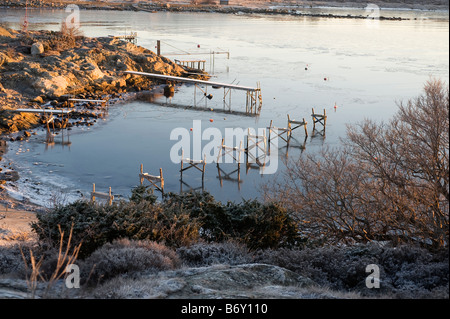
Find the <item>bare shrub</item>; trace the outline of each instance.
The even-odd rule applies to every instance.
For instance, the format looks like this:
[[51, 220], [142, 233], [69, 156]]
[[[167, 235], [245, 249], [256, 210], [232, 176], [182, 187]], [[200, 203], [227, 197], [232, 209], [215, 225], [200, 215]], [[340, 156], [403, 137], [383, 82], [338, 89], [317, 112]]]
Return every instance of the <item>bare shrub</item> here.
[[181, 247], [177, 249], [177, 253], [185, 264], [190, 267], [197, 267], [208, 266], [216, 264], [238, 265], [253, 262], [253, 256], [245, 245], [231, 241], [216, 243], [198, 243], [185, 247]]
[[[293, 249], [261, 250], [255, 256], [255, 262], [263, 262], [286, 268], [311, 279], [320, 286], [341, 291], [358, 291], [362, 296], [404, 298], [448, 298], [449, 276], [448, 251], [443, 250], [433, 253], [426, 249], [412, 246], [386, 247], [373, 244], [366, 244], [349, 247], [323, 247], [303, 250]], [[365, 280], [368, 275], [364, 268], [370, 264], [377, 264], [380, 269], [380, 289], [368, 289], [365, 284]]]
[[88, 284], [96, 284], [124, 274], [130, 275], [145, 272], [151, 272], [175, 269], [181, 265], [178, 257], [174, 251], [161, 244], [146, 240], [136, 240], [120, 239], [104, 245], [98, 249], [85, 259], [80, 268], [83, 281], [89, 280]]
[[10, 275], [19, 276], [24, 274], [24, 266], [20, 247], [17, 243], [16, 245], [0, 246], [0, 275]]
[[293, 212], [303, 234], [308, 236], [310, 242], [335, 244], [342, 243], [368, 242], [373, 240], [388, 241], [395, 243], [417, 243], [433, 248], [448, 246], [449, 231], [449, 91], [440, 80], [431, 80], [425, 84], [424, 94], [413, 100], [400, 104], [398, 112], [389, 123], [376, 123], [368, 119], [361, 124], [348, 126], [347, 138], [341, 147], [323, 150], [322, 154], [301, 156], [297, 161], [288, 163], [283, 181], [277, 183], [273, 190], [266, 190], [265, 194], [268, 201], [279, 203]]
[[449, 90], [441, 80], [431, 80], [426, 83], [423, 94], [416, 98], [405, 103], [400, 103], [398, 112], [388, 124], [377, 124], [368, 120], [356, 126], [349, 126], [348, 133], [348, 144], [351, 148], [354, 156], [358, 162], [364, 165], [374, 181], [371, 190], [377, 195], [376, 199], [388, 217], [388, 224], [395, 225], [400, 241], [419, 241], [437, 247], [448, 245], [449, 233]]
[[64, 232], [59, 228], [60, 235], [59, 246], [57, 249], [57, 255], [55, 264], [49, 273], [45, 272], [43, 268], [45, 254], [41, 254], [39, 260], [31, 248], [29, 248], [29, 255], [23, 252], [22, 248], [20, 248], [25, 268], [26, 277], [29, 290], [31, 294], [31, 298], [35, 297], [36, 290], [40, 281], [46, 283], [46, 288], [43, 294], [47, 297], [55, 283], [61, 278], [66, 275], [66, 270], [69, 265], [74, 264], [77, 259], [81, 244], [72, 247], [71, 243], [73, 226], [72, 226], [69, 234], [65, 240]]

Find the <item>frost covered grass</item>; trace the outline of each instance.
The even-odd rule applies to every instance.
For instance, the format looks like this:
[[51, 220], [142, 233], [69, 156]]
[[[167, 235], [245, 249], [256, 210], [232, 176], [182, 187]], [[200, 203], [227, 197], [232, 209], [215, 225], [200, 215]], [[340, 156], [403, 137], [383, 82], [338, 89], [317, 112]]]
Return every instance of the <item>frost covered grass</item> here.
[[[82, 287], [80, 293], [96, 298], [165, 298], [173, 291], [179, 290], [183, 280], [174, 276], [166, 279], [167, 272], [180, 270], [189, 273], [190, 269], [203, 269], [225, 265], [264, 264], [279, 266], [305, 278], [309, 278], [314, 284], [310, 287], [273, 286], [272, 289], [259, 287], [256, 293], [264, 293], [279, 294], [280, 298], [331, 298], [382, 298], [421, 299], [425, 298], [440, 299], [449, 297], [449, 263], [447, 250], [432, 252], [421, 248], [409, 246], [393, 247], [372, 244], [343, 247], [324, 247], [309, 249], [289, 248], [250, 250], [244, 245], [233, 242], [214, 243], [200, 242], [175, 249], [152, 241], [123, 239], [108, 243], [97, 249], [88, 257], [77, 262], [81, 269]], [[25, 272], [19, 246], [0, 246], [0, 278], [24, 278]], [[365, 285], [366, 274], [365, 267], [369, 264], [377, 264], [380, 268], [380, 289], [368, 289]], [[53, 265], [51, 255], [47, 250], [44, 257], [43, 271], [51, 273]], [[148, 278], [158, 278], [157, 282], [152, 281]], [[38, 257], [38, 250], [35, 246], [35, 253]]]

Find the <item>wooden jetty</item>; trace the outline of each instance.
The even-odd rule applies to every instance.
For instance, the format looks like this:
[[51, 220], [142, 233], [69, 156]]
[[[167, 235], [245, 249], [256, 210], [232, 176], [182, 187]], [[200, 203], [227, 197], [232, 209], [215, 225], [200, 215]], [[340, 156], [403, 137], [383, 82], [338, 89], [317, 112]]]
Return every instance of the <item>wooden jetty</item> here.
[[205, 70], [205, 66], [206, 60], [197, 60], [199, 59], [193, 60], [182, 60], [174, 59], [174, 62], [178, 64], [178, 65], [190, 67], [190, 68], [199, 70], [203, 71]]
[[[316, 135], [317, 134], [325, 138], [326, 124], [326, 123], [327, 118], [326, 111], [324, 108], [323, 114], [317, 113], [316, 114], [313, 107], [312, 110], [312, 114], [311, 114], [313, 121], [313, 132], [312, 137], [315, 137]], [[322, 124], [322, 130], [316, 130], [316, 123]]]
[[64, 115], [67, 115], [66, 121], [66, 123], [68, 119], [68, 115], [74, 110], [51, 109], [14, 109], [16, 110], [12, 110], [12, 111], [20, 113], [36, 113], [44, 115], [44, 120], [46, 124], [47, 128], [47, 131], [50, 132], [50, 123], [53, 123], [53, 131], [54, 129], [54, 119], [55, 119], [54, 115], [61, 115], [64, 120]]
[[[287, 127], [278, 127], [272, 126], [273, 122], [273, 120], [270, 121], [270, 125], [266, 128], [269, 130], [269, 136], [268, 140], [269, 146], [270, 148], [270, 142], [272, 138], [279, 137], [287, 143], [288, 143], [288, 145], [292, 135], [292, 131], [301, 127], [304, 127], [304, 129], [306, 137], [308, 136], [307, 127], [307, 123], [303, 117], [302, 121], [291, 120], [289, 114], [287, 116]], [[271, 135], [273, 134], [274, 136]]]
[[[224, 145], [224, 140], [223, 138], [221, 144], [219, 147], [219, 153], [217, 157], [216, 164], [218, 171], [218, 177], [220, 181], [220, 185], [223, 186], [223, 180], [229, 180], [238, 182], [238, 187], [240, 188], [241, 179], [240, 176], [241, 158], [241, 154], [246, 151], [242, 147], [243, 141], [241, 141], [239, 147], [232, 147]], [[220, 167], [219, 162], [224, 156], [229, 155], [233, 160], [237, 162], [237, 169], [227, 173], [222, 169]], [[232, 178], [231, 175], [237, 172], [237, 178]], [[224, 174], [224, 176], [221, 175]]]
[[[203, 93], [205, 97], [212, 97], [212, 95], [208, 95], [207, 88], [211, 87], [215, 89], [224, 89], [224, 95], [223, 100], [226, 101], [227, 95], [229, 99], [229, 104], [231, 104], [231, 94], [230, 90], [241, 90], [246, 92], [247, 99], [246, 100], [246, 113], [250, 114], [259, 115], [262, 105], [262, 101], [261, 90], [260, 86], [254, 87], [243, 86], [234, 84], [229, 84], [196, 79], [158, 74], [142, 72], [132, 71], [124, 71], [125, 74], [129, 74], [146, 76], [161, 80], [168, 82], [177, 82], [194, 84], [195, 89], [200, 89]], [[199, 86], [204, 85], [205, 87], [205, 91]], [[196, 102], [194, 99], [194, 107], [197, 107]]]
[[[245, 149], [246, 159], [246, 172], [248, 173], [249, 168], [251, 168], [254, 164], [258, 168], [265, 165], [265, 161], [261, 159], [266, 157], [267, 153], [267, 142], [266, 131], [263, 131], [263, 135], [254, 135], [250, 133], [250, 129], [248, 128], [246, 145]], [[263, 153], [259, 156], [258, 153]]]
[[[194, 190], [204, 190], [204, 181], [206, 166], [206, 156], [205, 154], [203, 160], [196, 160], [184, 157], [184, 150], [182, 150], [182, 153], [180, 163], [181, 166], [180, 171], [180, 193], [184, 192], [183, 191], [183, 184], [189, 187], [189, 189]], [[186, 169], [187, 170], [191, 168], [194, 168], [202, 173], [202, 182], [201, 187], [194, 188], [192, 187], [184, 181], [183, 180], [183, 173]], [[188, 166], [184, 166], [184, 164], [188, 164]]]
[[[181, 162], [180, 174], [182, 180], [183, 175], [183, 171], [184, 171], [191, 168], [195, 168], [201, 172], [202, 174], [202, 181], [203, 183], [205, 173], [206, 159], [206, 155], [204, 155], [204, 159], [202, 160], [194, 160], [189, 158], [185, 158], [184, 155], [184, 150], [182, 150], [182, 154], [180, 164]], [[184, 166], [185, 163], [189, 165], [190, 166], [184, 167]]]
[[164, 194], [164, 180], [162, 170], [162, 168], [160, 168], [160, 175], [158, 176], [151, 175], [143, 172], [143, 164], [141, 164], [139, 178], [140, 176], [140, 184], [143, 185], [144, 179], [150, 182], [151, 185], [153, 186], [163, 194]]
[[[303, 117], [302, 121], [296, 121], [295, 119], [291, 120], [289, 114], [287, 115], [288, 119], [288, 127], [290, 131], [290, 137], [293, 131], [298, 128], [303, 127], [304, 127], [305, 136], [307, 137], [308, 135], [307, 127], [307, 123], [305, 119]], [[293, 124], [296, 126], [292, 127], [292, 125]]]
[[121, 39], [129, 42], [135, 44], [137, 43], [137, 32], [131, 32], [130, 34], [126, 35], [116, 36], [112, 36], [116, 39]]
[[114, 197], [112, 194], [111, 187], [109, 187], [109, 192], [107, 193], [97, 192], [95, 186], [95, 182], [93, 185], [93, 190], [91, 193], [91, 201], [94, 202], [95, 202], [96, 198], [99, 198], [104, 199], [108, 201], [109, 205], [111, 205], [114, 199]]
[[327, 117], [326, 115], [326, 111], [324, 108], [324, 112], [323, 114], [315, 113], [314, 108], [312, 108], [312, 114], [311, 114], [313, 121], [313, 129], [315, 129], [315, 124], [318, 123], [322, 124], [324, 129], [325, 129]]
[[73, 107], [75, 102], [81, 103], [85, 102], [86, 103], [94, 103], [99, 104], [103, 107], [107, 107], [107, 100], [99, 99], [84, 99], [70, 98], [67, 100], [69, 103], [70, 107]]

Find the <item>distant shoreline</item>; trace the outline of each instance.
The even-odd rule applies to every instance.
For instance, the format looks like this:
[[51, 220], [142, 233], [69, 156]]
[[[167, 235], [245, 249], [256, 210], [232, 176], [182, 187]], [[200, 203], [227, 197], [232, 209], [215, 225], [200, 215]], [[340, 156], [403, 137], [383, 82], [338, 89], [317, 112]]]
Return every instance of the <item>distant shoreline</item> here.
[[[369, 4], [378, 6], [381, 12], [385, 10], [398, 12], [400, 16], [392, 16], [380, 15], [379, 20], [410, 20], [409, 18], [401, 17], [401, 12], [419, 11], [428, 12], [442, 12], [444, 13], [449, 11], [448, 0], [436, 0], [431, 2], [426, 0], [393, 3], [375, 0], [356, 0], [345, 2], [337, 0], [333, 1], [326, 0], [277, 2], [259, 0], [245, 1], [231, 1], [230, 5], [209, 5], [205, 4], [197, 5], [182, 3], [178, 1], [163, 1], [147, 3], [128, 1], [105, 1], [79, 1], [75, 3], [81, 10], [103, 10], [145, 12], [193, 12], [235, 14], [255, 14], [278, 15], [287, 15], [303, 17], [316, 17], [350, 19], [366, 19], [368, 14], [336, 14], [301, 11], [304, 10], [350, 9], [362, 10], [366, 8]], [[29, 1], [28, 6], [29, 9], [64, 9], [68, 4], [73, 4], [73, 0], [40, 0], [40, 2], [34, 1]], [[25, 0], [7, 0], [0, 8], [7, 8], [12, 9], [25, 7]]]

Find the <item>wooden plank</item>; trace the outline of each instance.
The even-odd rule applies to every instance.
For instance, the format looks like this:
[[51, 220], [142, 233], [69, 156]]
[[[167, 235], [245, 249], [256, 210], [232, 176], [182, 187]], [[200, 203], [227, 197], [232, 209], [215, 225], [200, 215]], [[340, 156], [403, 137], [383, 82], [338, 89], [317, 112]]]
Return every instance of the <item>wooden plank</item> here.
[[161, 176], [156, 176], [150, 175], [147, 173], [142, 173], [144, 174], [139, 174], [139, 177], [144, 178], [150, 181], [159, 181], [161, 180]]
[[182, 160], [184, 161], [182, 162], [195, 164], [200, 164], [204, 162], [203, 160], [195, 160], [187, 158], [183, 158]]
[[68, 99], [68, 101], [77, 102], [91, 102], [100, 103], [104, 103], [108, 102], [106, 100], [102, 100], [80, 99], [70, 98], [72, 99]]
[[294, 124], [303, 125], [308, 124], [304, 121], [300, 122], [302, 121], [300, 121], [290, 120], [290, 123]]
[[96, 192], [92, 192], [91, 195], [92, 196], [101, 198], [105, 199], [109, 199], [108, 200], [112, 198], [113, 200], [114, 198], [114, 196], [107, 193]]
[[290, 130], [287, 128], [269, 127], [266, 128], [274, 131], [276, 130], [281, 131], [283, 131], [281, 134], [284, 132], [286, 132]]
[[214, 82], [207, 81], [181, 77], [171, 76], [159, 74], [150, 73], [133, 71], [124, 71], [124, 73], [129, 74], [148, 76], [151, 77], [164, 80], [181, 82], [198, 84], [202, 84], [216, 87], [217, 88], [227, 88], [240, 90], [251, 91], [258, 91], [258, 88], [248, 87], [238, 85], [222, 83]]
[[74, 111], [72, 110], [61, 110], [43, 109], [16, 109], [11, 111], [25, 113], [34, 113], [51, 114], [68, 114]]

